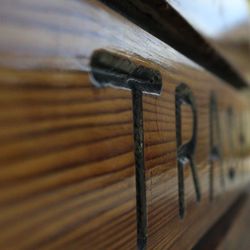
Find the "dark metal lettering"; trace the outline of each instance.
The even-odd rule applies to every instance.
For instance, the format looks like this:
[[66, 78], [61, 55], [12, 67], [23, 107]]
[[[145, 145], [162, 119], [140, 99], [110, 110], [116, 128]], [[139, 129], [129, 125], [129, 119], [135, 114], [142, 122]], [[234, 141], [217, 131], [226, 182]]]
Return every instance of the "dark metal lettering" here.
[[222, 154], [221, 139], [220, 126], [219, 119], [217, 102], [215, 94], [212, 92], [210, 96], [210, 105], [209, 111], [210, 115], [209, 119], [210, 135], [210, 148], [209, 163], [210, 167], [209, 172], [209, 187], [210, 191], [209, 192], [210, 200], [212, 200], [214, 196], [214, 165], [215, 161], [219, 161], [220, 163], [220, 178], [221, 186], [225, 187], [224, 172]]
[[236, 174], [236, 170], [235, 168], [237, 164], [236, 163], [234, 157], [235, 150], [234, 137], [233, 130], [234, 132], [234, 114], [232, 106], [227, 109], [228, 125], [228, 129], [229, 141], [231, 157], [231, 162], [228, 171], [228, 176], [230, 180], [234, 180]]
[[162, 83], [161, 76], [159, 72], [146, 67], [137, 65], [125, 57], [122, 57], [104, 50], [99, 50], [94, 53], [91, 60], [91, 75], [93, 82], [96, 87], [112, 87], [130, 90], [132, 91], [133, 113], [134, 132], [135, 158], [136, 186], [137, 217], [137, 240], [138, 250], [146, 249], [147, 239], [147, 215], [146, 192], [145, 167], [144, 164], [144, 137], [143, 114], [143, 93], [153, 95], [160, 95], [162, 87]]
[[242, 113], [241, 112], [240, 119], [240, 131], [238, 139], [239, 140], [240, 148], [240, 162], [241, 170], [240, 168], [241, 174], [241, 176], [244, 177], [244, 163], [245, 153], [244, 151], [246, 143], [245, 130], [244, 123], [245, 125], [244, 121], [244, 117]]
[[[184, 187], [184, 167], [186, 162], [189, 161], [191, 169], [197, 201], [200, 201], [201, 197], [200, 187], [194, 157], [196, 147], [197, 135], [197, 125], [198, 127], [197, 118], [197, 113], [195, 101], [194, 97], [190, 88], [186, 84], [182, 83], [183, 84], [178, 85], [175, 92], [176, 117], [176, 129], [177, 151], [178, 174], [179, 196], [179, 214], [182, 219], [184, 216], [185, 210]], [[184, 104], [189, 105], [191, 108], [193, 116], [193, 121], [192, 136], [190, 140], [186, 144], [182, 144], [182, 140], [181, 127], [182, 126], [181, 119], [181, 106]]]

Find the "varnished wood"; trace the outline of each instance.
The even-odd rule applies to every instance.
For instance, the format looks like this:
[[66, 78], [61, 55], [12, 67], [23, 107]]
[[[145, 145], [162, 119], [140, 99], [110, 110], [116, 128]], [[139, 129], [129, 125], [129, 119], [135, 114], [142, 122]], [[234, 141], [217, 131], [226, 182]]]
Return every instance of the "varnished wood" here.
[[[107, 89], [96, 90], [92, 85], [87, 74], [23, 72], [3, 71], [1, 75], [1, 195], [1, 225], [6, 229], [1, 234], [1, 248], [19, 246], [23, 248], [32, 247], [78, 247], [83, 246], [94, 249], [111, 248], [121, 245], [124, 249], [135, 248], [136, 240], [135, 192], [131, 100], [130, 93], [119, 90]], [[200, 88], [199, 80], [188, 78], [198, 100], [200, 130], [199, 134], [197, 158], [202, 190], [202, 204], [196, 204], [194, 197], [193, 184], [188, 170], [185, 179], [187, 208], [186, 216], [182, 222], [178, 214], [178, 203], [174, 113], [173, 91], [178, 82], [185, 80], [178, 74], [168, 71], [164, 75], [164, 91], [161, 98], [151, 97], [144, 97], [144, 114], [146, 149], [145, 154], [147, 173], [148, 222], [149, 226], [149, 249], [164, 246], [178, 246], [180, 236], [184, 245], [193, 243], [236, 197], [235, 191], [228, 191], [248, 179], [239, 172], [235, 182], [227, 181], [227, 191], [222, 192], [220, 187], [216, 188], [218, 198], [210, 204], [208, 196], [208, 166], [207, 95]], [[237, 98], [237, 94], [223, 85], [213, 83], [210, 88], [220, 89], [229, 96]], [[184, 134], [185, 139], [190, 135], [190, 117], [187, 109], [184, 123], [187, 130]], [[231, 98], [223, 98], [220, 103], [221, 110], [229, 104]], [[187, 232], [184, 226], [191, 223], [193, 230]], [[244, 104], [239, 98], [236, 106], [240, 108]], [[32, 237], [23, 237], [32, 229]], [[218, 181], [218, 171], [215, 180]]]
[[[224, 22], [224, 15], [219, 16], [220, 24], [216, 22], [218, 17], [215, 12], [222, 9], [214, 7], [216, 4], [212, 2], [200, 3], [193, 1], [190, 5], [189, 1], [183, 0], [179, 1], [155, 0], [133, 0], [129, 1], [109, 0], [100, 0], [125, 16], [148, 32], [164, 42], [168, 44], [208, 70], [227, 81], [235, 87], [242, 88], [249, 85], [248, 71], [245, 64], [249, 57], [249, 46], [244, 44], [242, 46], [238, 44], [231, 44], [226, 38], [223, 43], [219, 44], [218, 39], [221, 42], [220, 36], [225, 36], [222, 32], [229, 28], [233, 29], [240, 20], [246, 18], [247, 8], [244, 9], [244, 15], [236, 9], [236, 6], [230, 8], [231, 12], [226, 11], [226, 16], [230, 21]], [[210, 40], [203, 34], [209, 31], [217, 31], [219, 34], [214, 35]], [[223, 2], [225, 6], [231, 6], [231, 2], [229, 3]], [[234, 9], [235, 13], [238, 13], [229, 18]], [[234, 20], [237, 14], [240, 15]], [[245, 33], [249, 33], [246, 28]], [[218, 26], [221, 32], [218, 32]], [[233, 33], [234, 37], [238, 36]], [[214, 39], [216, 42], [211, 41]], [[202, 29], [199, 29], [201, 25]], [[239, 2], [241, 3], [245, 0]]]
[[[168, 62], [173, 62], [180, 59], [184, 63], [184, 57], [180, 57], [168, 44], [179, 51], [226, 80], [231, 85], [242, 87], [247, 86], [244, 82], [218, 54], [207, 43], [173, 8], [167, 7], [165, 0], [153, 1], [148, 0], [126, 1], [106, 1], [110, 6], [125, 5], [125, 8], [121, 8], [122, 14], [129, 8], [127, 16], [141, 26], [146, 32], [132, 24], [96, 0], [76, 1], [55, 0], [36, 3], [31, 0], [1, 0], [0, 16], [1, 20], [0, 32], [5, 35], [0, 37], [0, 50], [1, 54], [0, 65], [4, 67], [14, 66], [21, 68], [46, 68], [84, 70], [91, 51], [102, 47], [126, 48], [127, 53], [138, 53], [142, 56], [151, 60], [156, 60], [164, 65], [169, 66]], [[152, 50], [148, 51], [148, 46], [152, 46]], [[155, 35], [157, 39], [147, 33]], [[147, 43], [142, 42], [146, 39]]]
[[[32, 16], [43, 22], [56, 23], [57, 29], [48, 30], [38, 21], [23, 21], [20, 30], [14, 25], [4, 21], [0, 27], [9, 37], [13, 36], [18, 42], [12, 40], [8, 46], [7, 39], [1, 37], [0, 78], [0, 220], [1, 229], [0, 238], [0, 249], [136, 249], [136, 193], [133, 130], [132, 97], [130, 92], [110, 87], [97, 89], [89, 76], [91, 72], [90, 59], [94, 51], [101, 48], [127, 58], [137, 64], [159, 71], [162, 77], [163, 89], [160, 96], [151, 96], [143, 95], [144, 130], [148, 229], [147, 249], [189, 249], [226, 210], [238, 196], [249, 180], [249, 151], [250, 147], [249, 120], [249, 103], [243, 95], [180, 54], [96, 1], [64, 2], [58, 15], [40, 9], [42, 5], [36, 6], [44, 14]], [[190, 168], [185, 168], [185, 192], [186, 212], [183, 220], [179, 218], [175, 108], [175, 89], [182, 82], [186, 83], [191, 89], [196, 100], [198, 115], [198, 138], [195, 156], [201, 187], [201, 203], [196, 202]], [[209, 200], [209, 98], [212, 91], [217, 95], [223, 145], [223, 153], [226, 183], [225, 188], [221, 187], [219, 180], [219, 163], [215, 168], [215, 186], [214, 201]], [[192, 128], [192, 116], [189, 107], [184, 107], [182, 111], [183, 141], [189, 140]], [[67, 19], [72, 29], [77, 27], [78, 31], [70, 34], [57, 28], [64, 26], [59, 22], [63, 11], [72, 14]], [[233, 131], [228, 128], [227, 111], [230, 106], [234, 110]], [[229, 178], [231, 164], [237, 169], [234, 180]], [[27, 9], [19, 12], [14, 8], [13, 18], [26, 13]], [[232, 152], [228, 131], [235, 144]], [[244, 145], [240, 144], [239, 136], [243, 131]], [[57, 1], [49, 1], [49, 6], [57, 5]], [[46, 15], [52, 15], [54, 19], [45, 19]], [[84, 21], [77, 21], [84, 17]]]

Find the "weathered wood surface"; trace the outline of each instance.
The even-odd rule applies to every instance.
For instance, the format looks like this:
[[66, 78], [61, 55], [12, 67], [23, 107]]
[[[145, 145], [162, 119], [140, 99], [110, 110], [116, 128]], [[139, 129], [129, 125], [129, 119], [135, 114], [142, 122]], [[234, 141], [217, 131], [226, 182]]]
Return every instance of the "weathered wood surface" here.
[[[1, 228], [0, 249], [136, 249], [136, 198], [132, 101], [131, 92], [109, 87], [98, 89], [94, 86], [90, 78], [90, 57], [94, 50], [104, 48], [129, 59], [139, 65], [143, 65], [157, 70], [162, 74], [163, 90], [160, 96], [143, 96], [143, 104], [148, 228], [148, 249], [187, 249], [193, 246], [196, 242], [236, 198], [249, 179], [249, 159], [248, 155], [250, 146], [249, 121], [249, 104], [243, 96], [224, 82], [213, 76], [169, 47], [95, 1], [77, 2], [69, 2], [47, 1], [50, 10], [45, 9], [45, 2], [31, 5], [32, 1], [26, 1], [29, 5], [22, 8], [22, 4], [11, 9], [16, 20], [2, 22], [0, 26], [2, 36], [0, 40], [0, 128], [0, 222]], [[178, 193], [175, 102], [175, 89], [184, 81], [191, 89], [196, 100], [198, 115], [198, 136], [195, 156], [201, 188], [201, 202], [196, 202], [190, 168], [185, 167], [185, 197], [186, 211], [183, 219], [179, 218]], [[217, 96], [223, 146], [223, 160], [225, 183], [224, 189], [220, 184], [220, 163], [216, 162], [214, 174], [214, 200], [209, 199], [209, 99], [212, 90]], [[184, 107], [182, 111], [183, 141], [189, 140], [192, 128], [192, 115], [189, 107]], [[228, 115], [229, 107], [234, 111], [233, 126], [229, 128]], [[41, 17], [36, 12], [32, 16], [26, 15], [28, 7], [42, 11]], [[231, 167], [235, 169], [235, 176], [230, 180]], [[71, 25], [71, 28], [63, 29], [63, 24]], [[35, 22], [33, 18], [40, 18], [40, 22]], [[240, 139], [244, 136], [244, 145]], [[72, 14], [68, 16], [61, 13]]]
[[88, 67], [89, 58], [94, 50], [101, 48], [113, 48], [124, 51], [131, 54], [138, 54], [142, 57], [152, 61], [156, 61], [165, 66], [174, 67], [176, 63], [189, 64], [195, 67], [193, 63], [182, 56], [170, 47], [141, 29], [127, 21], [104, 5], [95, 0], [77, 1], [46, 0], [40, 3], [29, 0], [14, 1], [1, 0], [0, 16], [1, 20], [0, 30], [1, 34], [0, 41], [0, 51], [1, 55], [0, 62], [1, 67], [8, 67], [23, 69], [54, 69], [67, 70], [86, 71]]

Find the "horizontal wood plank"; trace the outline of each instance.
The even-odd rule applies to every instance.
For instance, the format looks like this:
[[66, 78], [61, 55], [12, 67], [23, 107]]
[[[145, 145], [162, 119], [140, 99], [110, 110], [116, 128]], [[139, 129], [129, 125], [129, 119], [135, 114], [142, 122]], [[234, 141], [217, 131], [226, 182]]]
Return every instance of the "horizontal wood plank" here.
[[[117, 246], [134, 249], [136, 245], [136, 221], [133, 131], [131, 105], [131, 93], [110, 88], [96, 89], [90, 81], [88, 74], [2, 71], [1, 76], [1, 173], [1, 190], [0, 194], [1, 214], [1, 225], [6, 229], [1, 234], [2, 248], [18, 246], [24, 248], [37, 247], [52, 248], [61, 246], [76, 247], [85, 246], [91, 249], [101, 249], [104, 245], [112, 249]], [[213, 221], [217, 219], [236, 197], [239, 189], [248, 178], [242, 174], [242, 167], [238, 166], [237, 177], [233, 182], [227, 177], [232, 153], [226, 146], [227, 141], [224, 137], [225, 150], [226, 190], [222, 190], [219, 184], [219, 164], [215, 173], [216, 197], [213, 202], [209, 202], [209, 174], [208, 155], [209, 151], [208, 110], [208, 97], [209, 90], [221, 91], [231, 98], [223, 98], [219, 101], [222, 118], [227, 106], [232, 104], [232, 98], [236, 98], [233, 105], [235, 109], [244, 110], [246, 102], [233, 90], [221, 84], [207, 84], [206, 92], [198, 79], [184, 78], [178, 73], [162, 70], [164, 88], [161, 97], [144, 96], [145, 154], [147, 185], [148, 230], [148, 249], [166, 246], [178, 247], [180, 238], [191, 246]], [[202, 192], [202, 200], [200, 204], [196, 204], [191, 176], [189, 168], [185, 173], [186, 200], [187, 208], [184, 220], [180, 220], [178, 212], [178, 183], [176, 161], [174, 90], [178, 83], [187, 79], [195, 94], [199, 111], [199, 123], [198, 146], [196, 157]], [[186, 109], [183, 118], [184, 129], [183, 137], [189, 139], [191, 126], [191, 117], [190, 110]], [[239, 161], [247, 172], [248, 157], [245, 162]], [[241, 152], [235, 150], [235, 157], [242, 157]], [[32, 229], [32, 237], [23, 237]], [[187, 231], [188, 225], [192, 226], [192, 234]], [[116, 237], [107, 236], [116, 234]]]
[[[250, 120], [249, 103], [242, 94], [155, 38], [95, 1], [77, 2], [64, 2], [59, 10], [52, 8], [57, 2], [47, 2], [50, 12], [27, 1], [25, 7], [21, 5], [9, 10], [14, 12], [12, 17], [20, 18], [21, 30], [6, 19], [0, 27], [9, 36], [14, 36], [11, 41], [1, 37], [0, 42], [0, 186], [0, 224], [2, 228], [0, 236], [0, 249], [59, 249], [135, 249], [137, 244], [136, 192], [132, 95], [129, 91], [109, 87], [99, 88], [93, 85], [90, 62], [94, 50], [102, 48], [111, 53], [128, 59], [137, 65], [142, 65], [157, 71], [161, 74], [163, 87], [160, 96], [143, 95], [143, 109], [145, 156], [148, 235], [147, 243], [148, 249], [182, 249], [191, 247], [236, 199], [249, 180], [249, 162], [250, 136], [248, 128]], [[185, 166], [185, 216], [180, 220], [179, 209], [176, 128], [176, 112], [175, 95], [176, 87], [183, 82], [189, 86], [196, 101], [198, 120], [198, 133], [195, 157], [201, 189], [201, 202], [196, 201], [191, 172], [189, 166]], [[209, 166], [210, 152], [209, 100], [212, 92], [216, 93], [217, 98], [221, 130], [225, 187], [220, 186], [220, 169], [222, 163], [216, 161], [214, 169], [214, 200], [210, 200]], [[182, 141], [187, 142], [192, 134], [192, 113], [189, 107], [182, 106]], [[41, 11], [41, 17], [35, 12], [33, 18], [40, 18], [40, 22], [26, 19], [31, 17], [26, 12], [29, 8]], [[71, 15], [66, 19], [74, 32], [63, 30], [64, 12]], [[228, 118], [228, 109], [233, 111], [232, 127]], [[47, 30], [46, 21], [54, 28]], [[100, 29], [100, 23], [105, 24], [104, 28]], [[55, 17], [50, 20], [46, 15]]]

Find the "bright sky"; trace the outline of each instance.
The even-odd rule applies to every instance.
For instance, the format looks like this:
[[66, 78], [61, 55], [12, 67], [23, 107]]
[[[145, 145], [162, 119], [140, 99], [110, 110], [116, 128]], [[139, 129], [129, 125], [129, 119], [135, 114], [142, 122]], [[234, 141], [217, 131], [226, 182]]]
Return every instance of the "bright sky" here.
[[209, 37], [217, 37], [221, 33], [226, 32], [244, 22], [249, 21], [249, 10], [247, 0], [167, 0], [181, 15], [185, 17], [188, 22], [196, 29], [200, 31], [205, 35]]

